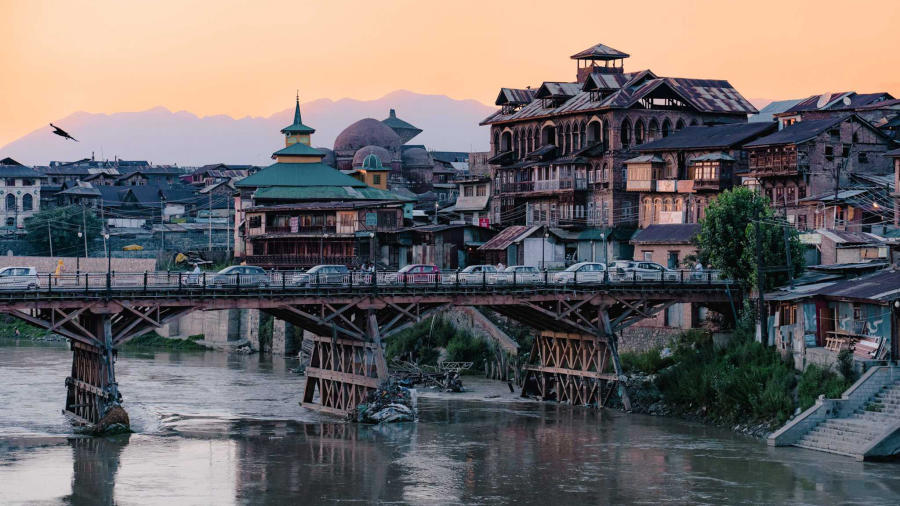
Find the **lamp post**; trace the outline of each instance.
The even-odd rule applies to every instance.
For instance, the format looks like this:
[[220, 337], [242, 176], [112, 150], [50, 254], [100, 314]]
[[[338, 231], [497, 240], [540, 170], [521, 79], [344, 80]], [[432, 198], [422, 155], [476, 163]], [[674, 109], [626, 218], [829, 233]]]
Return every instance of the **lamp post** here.
[[328, 234], [324, 232], [324, 227], [323, 225], [323, 230], [321, 235], [320, 238], [320, 253], [319, 264], [323, 264], [324, 262], [324, 239], [327, 238]]
[[107, 229], [103, 234], [104, 240], [108, 243], [107, 252], [107, 271], [106, 278], [107, 290], [111, 289], [111, 244], [109, 244], [110, 235]]
[[542, 269], [546, 270], [546, 263], [545, 261], [547, 241], [549, 237], [549, 231], [545, 231], [543, 236], [542, 249]]
[[608, 269], [606, 235], [603, 231], [600, 235], [602, 242], [603, 253], [604, 277], [604, 282], [608, 280]]
[[370, 230], [369, 235], [370, 240], [369, 249], [369, 254], [370, 261], [374, 266], [375, 260], [375, 232]]
[[[80, 256], [76, 256], [76, 272], [80, 272]], [[82, 238], [84, 234], [82, 232], [80, 228], [77, 234], [79, 239], [81, 239]], [[85, 255], [86, 258], [86, 249], [84, 253]]]
[[435, 208], [433, 222], [435, 224], [437, 224], [438, 220], [437, 217], [438, 219], [439, 202], [437, 201], [435, 201], [434, 208]]

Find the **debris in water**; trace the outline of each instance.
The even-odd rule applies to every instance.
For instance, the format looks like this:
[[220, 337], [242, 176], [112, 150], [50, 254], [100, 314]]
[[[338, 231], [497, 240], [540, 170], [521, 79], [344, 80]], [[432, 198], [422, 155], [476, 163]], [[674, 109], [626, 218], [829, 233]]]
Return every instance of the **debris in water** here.
[[356, 422], [374, 424], [412, 421], [416, 420], [414, 397], [411, 390], [401, 385], [395, 380], [389, 379], [377, 389], [368, 393], [366, 401], [358, 405], [355, 418]]

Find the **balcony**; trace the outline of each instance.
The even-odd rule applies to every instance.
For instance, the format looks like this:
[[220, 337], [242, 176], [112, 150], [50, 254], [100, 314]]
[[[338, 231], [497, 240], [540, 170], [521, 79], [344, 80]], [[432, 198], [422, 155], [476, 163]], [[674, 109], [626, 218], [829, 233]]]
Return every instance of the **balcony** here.
[[730, 187], [731, 186], [730, 181], [726, 181], [721, 179], [698, 179], [693, 181], [693, 188], [698, 191], [703, 190], [720, 191]]
[[626, 191], [632, 191], [651, 192], [656, 191], [656, 180], [631, 180], [629, 179], [626, 183]]
[[312, 234], [316, 235], [325, 233], [326, 234], [336, 234], [336, 226], [300, 226], [296, 227], [286, 226], [266, 226], [264, 234], [287, 234], [291, 233], [300, 234]]
[[323, 264], [335, 264], [351, 266], [359, 264], [364, 260], [354, 256], [338, 255], [326, 255], [322, 256], [318, 255], [248, 255], [243, 257], [247, 264], [268, 268], [289, 269], [307, 269], [313, 266]]
[[778, 176], [790, 176], [798, 174], [797, 154], [773, 154], [755, 155], [751, 154], [749, 161], [750, 176], [755, 177]]

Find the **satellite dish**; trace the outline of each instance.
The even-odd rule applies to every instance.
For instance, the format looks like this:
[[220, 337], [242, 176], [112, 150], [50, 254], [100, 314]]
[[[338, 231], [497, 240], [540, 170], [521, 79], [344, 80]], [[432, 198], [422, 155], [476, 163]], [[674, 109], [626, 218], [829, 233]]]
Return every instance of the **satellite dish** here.
[[845, 96], [842, 101], [845, 106], [849, 106], [851, 104], [851, 100], [849, 97]]
[[823, 108], [824, 106], [828, 104], [831, 95], [829, 94], [823, 94], [819, 96], [819, 97], [816, 104], [816, 108], [819, 109]]

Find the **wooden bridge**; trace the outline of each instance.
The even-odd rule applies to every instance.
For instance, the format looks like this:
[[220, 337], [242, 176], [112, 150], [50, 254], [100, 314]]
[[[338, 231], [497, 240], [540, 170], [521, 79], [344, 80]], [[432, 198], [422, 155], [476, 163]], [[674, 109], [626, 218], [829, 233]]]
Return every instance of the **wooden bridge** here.
[[121, 343], [193, 311], [245, 308], [261, 310], [316, 335], [302, 400], [306, 406], [340, 415], [352, 410], [388, 373], [381, 341], [428, 317], [455, 306], [473, 306], [491, 310], [534, 329], [537, 333], [525, 384], [526, 392], [546, 399], [602, 406], [622, 373], [616, 346], [619, 331], [676, 303], [699, 303], [730, 318], [738, 301], [731, 299], [738, 294], [728, 281], [717, 279], [715, 274], [651, 280], [601, 278], [556, 284], [547, 280], [483, 280], [472, 283], [446, 279], [398, 278], [395, 273], [360, 274], [344, 280], [312, 280], [283, 272], [267, 273], [265, 281], [251, 276], [244, 279], [201, 278], [185, 273], [156, 272], [84, 274], [56, 276], [41, 274], [39, 286], [20, 289], [0, 289], [0, 311], [71, 340], [73, 353], [72, 375], [66, 380], [67, 396], [64, 412], [78, 423], [101, 429], [113, 423], [128, 424], [115, 376], [116, 349]]

